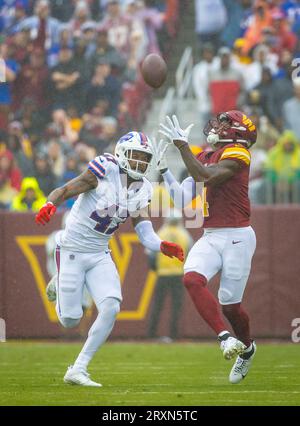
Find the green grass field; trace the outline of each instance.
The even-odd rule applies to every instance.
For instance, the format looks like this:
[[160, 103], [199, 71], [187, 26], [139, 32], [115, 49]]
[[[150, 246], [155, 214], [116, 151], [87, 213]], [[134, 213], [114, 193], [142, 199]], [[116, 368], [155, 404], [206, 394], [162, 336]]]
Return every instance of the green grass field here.
[[104, 384], [102, 388], [86, 388], [67, 385], [63, 383], [62, 379], [68, 365], [72, 363], [82, 345], [73, 343], [9, 342], [0, 344], [0, 405], [95, 405], [99, 406], [136, 405], [197, 405], [300, 405], [300, 376], [299, 372], [300, 346], [295, 344], [259, 344], [256, 358], [249, 376], [240, 385], [231, 385], [228, 381], [228, 375], [232, 363], [223, 360], [221, 352], [216, 344], [192, 343], [168, 344], [118, 343], [107, 343], [92, 361], [90, 368], [91, 378]]

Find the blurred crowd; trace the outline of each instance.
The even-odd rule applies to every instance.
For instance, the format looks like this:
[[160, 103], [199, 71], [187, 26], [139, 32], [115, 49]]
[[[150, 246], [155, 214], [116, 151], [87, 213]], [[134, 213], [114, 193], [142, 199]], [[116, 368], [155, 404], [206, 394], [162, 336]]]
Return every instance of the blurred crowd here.
[[[38, 210], [51, 190], [76, 176], [83, 170], [90, 159], [104, 152], [113, 152], [114, 146], [120, 135], [139, 128], [151, 103], [151, 91], [142, 80], [140, 73], [140, 63], [148, 53], [160, 53], [167, 59], [178, 30], [179, 15], [183, 2], [174, 0], [0, 0], [0, 209], [9, 209], [17, 211]], [[70, 208], [74, 199], [62, 207]]]
[[[13, 0], [0, 0], [0, 209], [10, 209], [18, 211], [38, 210], [50, 191], [79, 174], [91, 158], [104, 152], [113, 152], [114, 145], [119, 136], [130, 130], [140, 129], [151, 103], [151, 91], [141, 78], [139, 65], [147, 53], [161, 53], [167, 60], [179, 29], [180, 15], [193, 0]], [[252, 161], [250, 175], [250, 198], [255, 203], [300, 203], [300, 0], [194, 0], [196, 31], [200, 53], [193, 70], [193, 88], [197, 99], [199, 120], [203, 125], [213, 115], [223, 110], [243, 109], [258, 126], [258, 140], [252, 151]], [[75, 200], [70, 200], [62, 207], [70, 208]]]
[[300, 0], [195, 0], [196, 32], [200, 47], [200, 61], [195, 65], [193, 73], [193, 85], [198, 107], [200, 120], [203, 124], [213, 115], [219, 112], [234, 109], [243, 109], [258, 127], [258, 141], [252, 149], [252, 163], [250, 173], [250, 197], [252, 202], [260, 204], [269, 203], [300, 203]]

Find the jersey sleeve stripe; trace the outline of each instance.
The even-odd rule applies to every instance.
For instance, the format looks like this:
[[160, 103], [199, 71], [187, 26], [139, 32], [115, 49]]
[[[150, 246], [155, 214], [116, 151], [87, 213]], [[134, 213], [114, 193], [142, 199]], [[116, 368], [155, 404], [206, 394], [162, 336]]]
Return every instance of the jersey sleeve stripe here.
[[241, 156], [245, 158], [250, 162], [251, 158], [249, 153], [246, 151], [237, 149], [230, 150], [232, 149], [229, 149], [224, 151], [221, 157], [221, 159], [226, 158], [230, 156], [231, 157], [237, 156]]
[[226, 155], [222, 155], [221, 160], [229, 158], [236, 159], [240, 160], [244, 162], [248, 165], [250, 164], [250, 157], [245, 155], [241, 153], [229, 153]]
[[95, 160], [93, 160], [92, 163], [98, 168], [101, 173], [105, 174], [105, 168], [101, 165]]
[[249, 151], [243, 148], [235, 147], [233, 148], [228, 148], [224, 150], [222, 156], [227, 154], [228, 153], [237, 153], [242, 154], [250, 158], [251, 158], [251, 155]]
[[102, 179], [105, 177], [103, 176], [105, 175], [101, 174], [100, 173], [90, 161], [88, 168], [88, 169], [100, 179]]

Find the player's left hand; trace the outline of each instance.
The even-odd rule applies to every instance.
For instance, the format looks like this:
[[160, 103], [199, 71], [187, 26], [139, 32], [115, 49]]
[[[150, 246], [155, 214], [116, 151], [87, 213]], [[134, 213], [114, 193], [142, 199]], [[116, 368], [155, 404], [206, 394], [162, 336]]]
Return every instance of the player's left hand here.
[[165, 255], [172, 258], [175, 257], [181, 261], [182, 263], [184, 260], [184, 253], [182, 247], [179, 245], [178, 244], [166, 241], [162, 241], [160, 248], [161, 252]]
[[186, 129], [182, 129], [176, 116], [177, 115], [172, 115], [172, 119], [168, 116], [166, 117], [167, 125], [160, 123], [160, 128], [159, 132], [168, 138], [171, 142], [175, 142], [177, 141], [181, 142], [188, 143], [188, 138], [191, 130], [194, 125], [195, 124], [190, 124]]
[[155, 138], [152, 138], [152, 143], [151, 143], [154, 159], [154, 160], [156, 167], [160, 173], [164, 173], [168, 168], [167, 162], [166, 159], [166, 152], [170, 143], [170, 142], [166, 143], [162, 138], [158, 143]]

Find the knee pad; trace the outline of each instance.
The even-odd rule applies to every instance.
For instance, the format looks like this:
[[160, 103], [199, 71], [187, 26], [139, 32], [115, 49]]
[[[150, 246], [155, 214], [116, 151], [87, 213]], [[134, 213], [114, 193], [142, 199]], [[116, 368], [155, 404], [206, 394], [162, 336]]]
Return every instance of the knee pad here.
[[183, 278], [183, 282], [184, 286], [188, 289], [194, 286], [195, 285], [199, 285], [203, 287], [206, 286], [207, 282], [207, 279], [202, 275], [196, 272], [187, 272], [184, 276]]
[[[218, 298], [221, 305], [230, 303], [233, 297], [233, 293], [229, 290], [225, 288], [220, 288], [218, 292]], [[233, 306], [235, 305], [231, 305], [229, 306]]]
[[62, 325], [66, 328], [72, 328], [76, 327], [79, 323], [81, 319], [82, 318], [73, 319], [75, 318], [60, 317], [59, 320]]
[[101, 303], [99, 312], [101, 315], [108, 316], [112, 316], [116, 317], [117, 315], [120, 311], [120, 302], [118, 299], [112, 298], [107, 298]]

